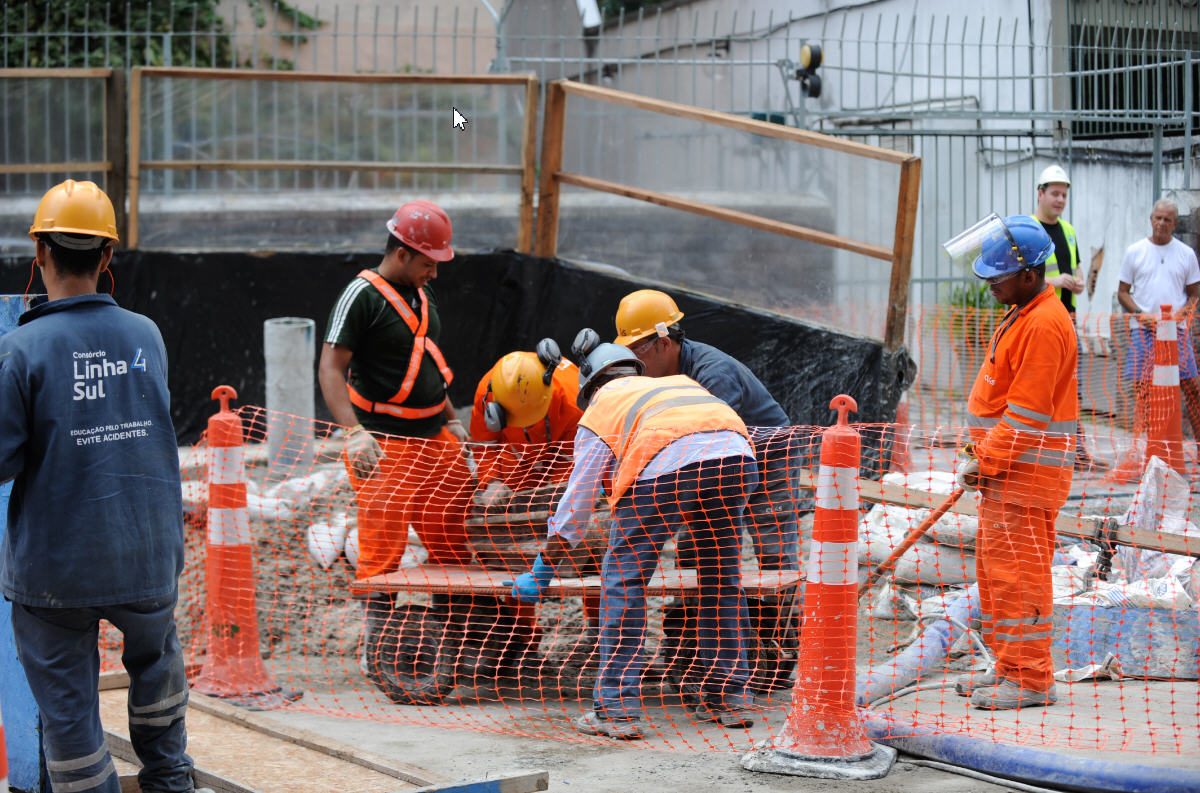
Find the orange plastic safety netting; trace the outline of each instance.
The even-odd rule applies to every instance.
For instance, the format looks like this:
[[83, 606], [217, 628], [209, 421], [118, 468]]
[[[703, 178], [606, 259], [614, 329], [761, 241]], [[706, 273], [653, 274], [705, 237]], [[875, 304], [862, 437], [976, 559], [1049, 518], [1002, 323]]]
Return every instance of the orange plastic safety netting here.
[[[734, 457], [704, 468], [708, 492], [692, 481], [668, 478], [631, 523], [600, 498], [582, 525], [580, 540], [537, 605], [513, 602], [508, 582], [531, 568], [571, 472], [571, 448], [534, 446], [516, 448], [384, 438], [380, 468], [364, 480], [347, 470], [340, 428], [245, 407], [235, 414], [247, 444], [234, 454], [206, 441], [182, 454], [188, 551], [177, 619], [197, 688], [253, 705], [570, 740], [609, 740], [580, 733], [575, 722], [599, 701], [635, 712], [645, 745], [698, 750], [740, 750], [798, 724], [794, 705], [869, 726], [877, 738], [898, 724], [917, 732], [962, 734], [1026, 745], [1187, 752], [1200, 743], [1200, 572], [1191, 493], [1197, 472], [1194, 442], [1182, 442], [1180, 471], [1151, 456], [1134, 436], [1088, 433], [1094, 447], [1140, 458], [1137, 475], [1123, 482], [1100, 470], [1075, 471], [1062, 509], [1025, 509], [1019, 483], [990, 500], [964, 495], [861, 597], [857, 587], [952, 490], [958, 451], [970, 436], [961, 426], [855, 425], [864, 452], [858, 467], [822, 465], [822, 428], [794, 427], [755, 436], [766, 484], [755, 497], [744, 492], [749, 468]], [[1049, 641], [1057, 704], [1012, 710], [983, 710], [955, 690], [961, 675], [973, 673], [965, 688], [979, 688], [992, 661], [1037, 653]], [[714, 721], [712, 702], [750, 702], [755, 708], [740, 720]], [[749, 502], [741, 538], [725, 515], [742, 497]], [[835, 517], [851, 532], [847, 544], [820, 535]], [[114, 665], [119, 641], [106, 636], [107, 661]], [[981, 541], [980, 526], [989, 526], [1002, 541]], [[606, 685], [597, 686], [604, 656], [610, 658]], [[1036, 464], [1043, 451], [1037, 443], [1023, 453]], [[380, 569], [362, 578], [364, 558]]]

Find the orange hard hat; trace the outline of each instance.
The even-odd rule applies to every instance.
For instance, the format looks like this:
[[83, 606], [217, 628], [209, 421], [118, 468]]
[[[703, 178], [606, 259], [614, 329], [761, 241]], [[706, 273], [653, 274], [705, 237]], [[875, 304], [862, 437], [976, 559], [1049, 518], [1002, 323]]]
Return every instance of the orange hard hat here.
[[629, 346], [653, 334], [665, 337], [668, 327], [676, 323], [684, 317], [673, 299], [665, 293], [657, 290], [644, 289], [635, 291], [622, 298], [617, 311], [616, 320], [617, 337], [613, 343]]
[[452, 225], [448, 216], [439, 206], [428, 201], [419, 200], [409, 202], [400, 207], [386, 225], [389, 232], [406, 245], [438, 262], [443, 262], [452, 259], [454, 255], [451, 245]]
[[92, 181], [79, 182], [69, 179], [47, 190], [37, 208], [34, 221], [29, 230], [30, 237], [36, 240], [39, 233], [55, 232], [90, 235], [118, 241], [114, 207], [108, 196]]

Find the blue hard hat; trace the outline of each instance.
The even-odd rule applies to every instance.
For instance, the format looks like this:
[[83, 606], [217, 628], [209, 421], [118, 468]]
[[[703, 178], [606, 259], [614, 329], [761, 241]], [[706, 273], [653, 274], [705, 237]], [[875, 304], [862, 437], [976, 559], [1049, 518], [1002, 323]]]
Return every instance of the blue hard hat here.
[[1054, 251], [1053, 242], [1039, 221], [1027, 215], [1013, 215], [1002, 219], [1001, 223], [995, 226], [983, 241], [981, 252], [974, 262], [972, 270], [980, 278], [990, 278], [1014, 273], [1020, 270], [1035, 267], [1045, 262]]

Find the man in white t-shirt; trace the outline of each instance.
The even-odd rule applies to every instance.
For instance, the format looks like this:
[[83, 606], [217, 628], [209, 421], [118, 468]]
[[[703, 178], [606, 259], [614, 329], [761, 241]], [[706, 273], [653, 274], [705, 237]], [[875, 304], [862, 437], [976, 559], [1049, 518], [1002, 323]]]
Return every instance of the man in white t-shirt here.
[[1152, 234], [1129, 247], [1124, 256], [1119, 277], [1118, 300], [1123, 308], [1134, 316], [1130, 317], [1130, 348], [1123, 371], [1123, 378], [1134, 381], [1137, 416], [1134, 427], [1144, 427], [1144, 416], [1140, 415], [1145, 390], [1151, 381], [1153, 371], [1155, 330], [1160, 314], [1160, 306], [1171, 304], [1173, 318], [1178, 322], [1180, 377], [1186, 411], [1194, 436], [1200, 439], [1200, 381], [1189, 327], [1200, 297], [1200, 267], [1195, 251], [1172, 235], [1178, 224], [1178, 206], [1165, 198], [1156, 203], [1151, 216]]

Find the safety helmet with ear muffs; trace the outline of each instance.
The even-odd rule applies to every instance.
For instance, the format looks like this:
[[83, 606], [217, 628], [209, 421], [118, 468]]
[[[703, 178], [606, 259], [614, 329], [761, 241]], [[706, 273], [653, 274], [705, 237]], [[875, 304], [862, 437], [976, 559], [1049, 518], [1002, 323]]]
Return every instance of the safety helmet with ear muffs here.
[[627, 347], [612, 343], [600, 343], [589, 353], [580, 367], [580, 388], [577, 398], [577, 406], [582, 410], [586, 410], [593, 394], [598, 388], [614, 377], [631, 374], [640, 376], [645, 370], [645, 364]]
[[502, 357], [493, 370], [484, 407], [484, 421], [489, 431], [498, 432], [507, 427], [528, 427], [547, 417], [552, 397], [553, 372], [561, 360], [557, 345], [552, 339], [543, 339], [537, 346], [537, 353], [513, 352]]

